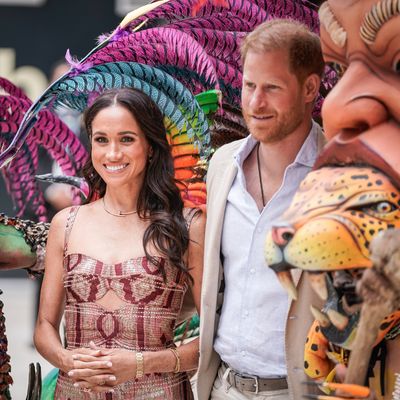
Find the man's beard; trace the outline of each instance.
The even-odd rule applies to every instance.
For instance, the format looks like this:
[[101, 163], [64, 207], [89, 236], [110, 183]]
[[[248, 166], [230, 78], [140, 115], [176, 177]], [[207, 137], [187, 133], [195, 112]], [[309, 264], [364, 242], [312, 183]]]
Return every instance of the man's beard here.
[[[303, 121], [305, 117], [305, 112], [302, 106], [298, 103], [284, 114], [279, 115], [279, 117], [274, 116], [275, 122], [272, 126], [260, 127], [254, 128], [245, 115], [246, 122], [251, 135], [257, 140], [264, 143], [276, 143], [281, 141], [292, 134], [299, 126]], [[272, 113], [269, 113], [270, 116]]]

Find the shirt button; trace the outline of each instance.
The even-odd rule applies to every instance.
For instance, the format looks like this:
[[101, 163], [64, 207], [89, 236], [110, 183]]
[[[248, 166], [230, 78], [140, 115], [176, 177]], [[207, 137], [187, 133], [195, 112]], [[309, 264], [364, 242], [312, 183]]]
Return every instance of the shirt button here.
[[246, 352], [245, 351], [241, 351], [241, 355], [244, 357], [246, 354]]
[[251, 268], [250, 271], [251, 274], [254, 274], [255, 273], [255, 269], [253, 268]]
[[245, 316], [248, 316], [249, 315], [249, 311], [247, 310], [245, 310], [244, 313]]

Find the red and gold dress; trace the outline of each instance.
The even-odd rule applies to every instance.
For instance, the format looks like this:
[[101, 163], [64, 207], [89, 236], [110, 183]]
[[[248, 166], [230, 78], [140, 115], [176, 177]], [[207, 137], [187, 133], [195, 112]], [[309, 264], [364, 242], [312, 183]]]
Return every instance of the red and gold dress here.
[[[133, 258], [117, 264], [107, 264], [86, 255], [78, 253], [67, 254], [68, 239], [78, 208], [71, 209], [66, 228], [64, 255], [64, 285], [66, 292], [65, 320], [67, 349], [89, 347], [89, 342], [93, 341], [97, 346], [105, 348], [121, 348], [133, 351], [155, 351], [174, 346], [173, 339], [173, 332], [176, 320], [182, 306], [184, 295], [188, 287], [187, 275], [161, 258], [166, 276], [165, 281], [157, 268], [145, 257]], [[114, 393], [93, 394], [73, 386], [73, 382], [64, 372], [60, 371], [55, 393], [55, 400], [101, 399], [112, 400], [180, 400], [193, 399], [191, 387], [186, 373], [157, 373], [147, 374], [142, 378], [129, 381], [114, 387]], [[108, 310], [97, 303], [110, 289], [126, 303], [116, 310]]]

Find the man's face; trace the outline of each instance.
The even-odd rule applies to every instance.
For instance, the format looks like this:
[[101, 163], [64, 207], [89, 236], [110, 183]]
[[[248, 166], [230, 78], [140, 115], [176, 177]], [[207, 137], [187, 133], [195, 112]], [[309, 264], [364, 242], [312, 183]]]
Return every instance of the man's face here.
[[304, 120], [306, 104], [303, 97], [303, 86], [299, 82], [296, 76], [289, 71], [289, 58], [286, 50], [278, 50], [262, 53], [249, 51], [246, 56], [243, 68], [242, 107], [242, 112], [248, 128], [253, 137], [257, 140], [264, 143], [272, 143], [280, 141], [295, 131]]
[[[391, 137], [398, 138], [397, 147], [400, 144], [400, 16], [387, 0], [327, 0], [327, 9], [334, 17], [338, 23], [335, 28], [329, 28], [321, 17], [321, 39], [324, 58], [327, 62], [332, 62], [340, 65], [345, 70], [344, 74], [325, 100], [322, 111], [325, 134], [330, 139], [336, 135], [340, 135], [341, 140], [350, 140], [359, 135], [371, 138], [368, 143], [371, 148], [380, 148], [387, 135], [391, 132]], [[337, 33], [343, 38], [342, 43], [338, 43]], [[388, 146], [396, 146], [396, 143], [387, 143]], [[379, 10], [373, 7], [379, 3]], [[366, 17], [370, 23], [364, 22]]]

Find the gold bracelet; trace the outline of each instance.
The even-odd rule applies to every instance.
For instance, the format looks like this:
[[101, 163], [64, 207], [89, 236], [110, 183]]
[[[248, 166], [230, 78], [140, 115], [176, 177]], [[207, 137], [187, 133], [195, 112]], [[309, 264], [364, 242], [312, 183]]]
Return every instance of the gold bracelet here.
[[169, 348], [169, 350], [171, 350], [174, 355], [176, 362], [175, 367], [173, 372], [175, 373], [179, 373], [180, 371], [181, 366], [180, 365], [180, 357], [178, 352], [176, 348]]
[[136, 361], [136, 378], [138, 379], [143, 378], [144, 374], [144, 358], [143, 353], [139, 352], [137, 352], [135, 353]]

